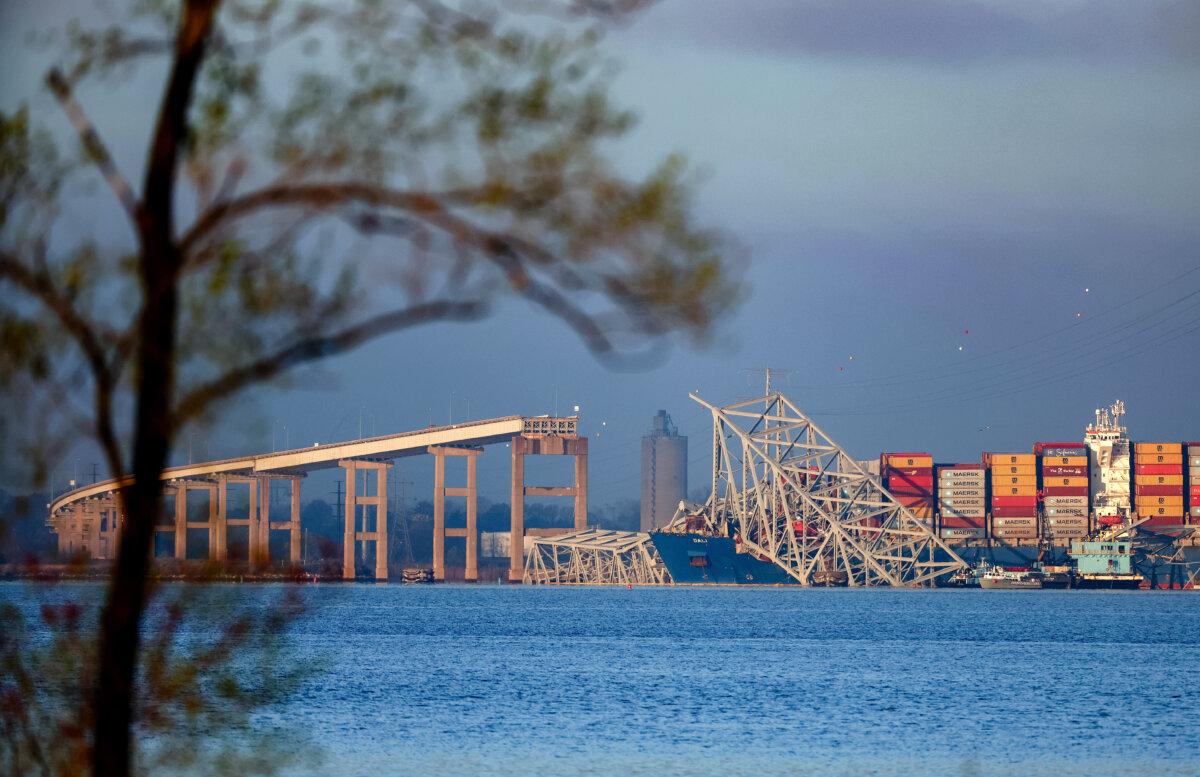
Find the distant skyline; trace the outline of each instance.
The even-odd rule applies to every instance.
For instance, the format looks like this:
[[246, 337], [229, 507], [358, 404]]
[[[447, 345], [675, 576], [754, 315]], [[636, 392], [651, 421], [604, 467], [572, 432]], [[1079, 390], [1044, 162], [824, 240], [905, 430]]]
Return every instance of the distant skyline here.
[[[293, 447], [356, 436], [360, 409], [378, 434], [449, 422], [450, 415], [479, 417], [550, 412], [580, 406], [584, 431], [592, 436], [591, 504], [638, 497], [639, 442], [657, 409], [666, 409], [690, 440], [690, 483], [708, 482], [708, 419], [686, 395], [688, 391], [722, 403], [758, 393], [762, 378], [744, 370], [770, 366], [791, 370], [781, 386], [835, 438], [863, 459], [885, 450], [930, 450], [939, 461], [976, 460], [982, 450], [1027, 450], [1037, 440], [1078, 439], [1094, 408], [1124, 398], [1131, 434], [1140, 439], [1200, 439], [1200, 17], [1200, 5], [1183, 2], [976, 2], [944, 0], [784, 1], [737, 5], [709, 0], [674, 0], [656, 5], [634, 25], [610, 35], [607, 50], [622, 64], [613, 92], [642, 119], [615, 156], [628, 171], [643, 171], [669, 151], [681, 151], [705, 174], [698, 209], [706, 221], [731, 233], [750, 255], [748, 296], [703, 349], [676, 343], [656, 369], [631, 375], [607, 371], [576, 338], [543, 313], [511, 299], [486, 324], [440, 324], [383, 339], [293, 379], [291, 387], [263, 387], [235, 406], [217, 428], [194, 434], [194, 458], [270, 450], [272, 427], [286, 426]], [[39, 86], [46, 58], [23, 45], [28, 31], [95, 8], [81, 2], [0, 7], [0, 106], [6, 111], [31, 98], [42, 121], [61, 131], [66, 122]], [[107, 96], [94, 89], [80, 95], [122, 164], [135, 165], [149, 110], [132, 92]], [[508, 461], [503, 446], [488, 450], [480, 465], [482, 493], [493, 501], [507, 501]], [[423, 499], [432, 488], [431, 462], [404, 460], [401, 473]], [[83, 449], [63, 464], [62, 469], [87, 471], [100, 456]], [[566, 467], [545, 461], [529, 481], [566, 478]], [[175, 462], [188, 459], [187, 435], [176, 445]], [[309, 499], [332, 489], [314, 481]]]

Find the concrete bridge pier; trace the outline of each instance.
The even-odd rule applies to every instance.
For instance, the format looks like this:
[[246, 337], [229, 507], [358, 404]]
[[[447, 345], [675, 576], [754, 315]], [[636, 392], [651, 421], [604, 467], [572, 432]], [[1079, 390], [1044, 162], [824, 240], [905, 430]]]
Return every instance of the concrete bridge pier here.
[[[338, 462], [345, 474], [345, 525], [343, 543], [343, 579], [351, 580], [356, 578], [355, 550], [357, 542], [373, 542], [375, 550], [375, 580], [388, 580], [387, 486], [387, 472], [391, 465], [389, 461], [361, 459], [345, 459]], [[358, 494], [357, 471], [361, 469], [375, 472], [375, 484], [374, 495]], [[367, 507], [375, 507], [373, 530], [368, 530], [369, 523]], [[298, 527], [298, 503], [294, 495], [293, 506]], [[370, 490], [369, 476], [364, 490]], [[363, 506], [360, 522], [358, 507]]]
[[[571, 496], [574, 500], [574, 530], [579, 531], [587, 528], [587, 504], [588, 482], [587, 473], [588, 441], [587, 437], [565, 437], [551, 434], [547, 436], [521, 435], [514, 437], [511, 443], [512, 457], [510, 559], [509, 582], [521, 582], [524, 574], [524, 539], [526, 535], [550, 536], [565, 533], [560, 529], [541, 529], [526, 531], [524, 527], [524, 497], [529, 496]], [[525, 457], [529, 455], [569, 455], [574, 457], [574, 485], [569, 487], [525, 486]]]
[[[433, 541], [433, 573], [435, 581], [445, 581], [445, 538], [462, 536], [466, 541], [465, 581], [478, 582], [477, 481], [477, 459], [483, 449], [476, 447], [430, 446], [427, 451], [435, 457], [434, 518]], [[466, 498], [466, 529], [445, 527], [445, 496], [460, 496]], [[445, 487], [445, 462], [447, 456], [466, 457], [467, 482], [465, 487]]]

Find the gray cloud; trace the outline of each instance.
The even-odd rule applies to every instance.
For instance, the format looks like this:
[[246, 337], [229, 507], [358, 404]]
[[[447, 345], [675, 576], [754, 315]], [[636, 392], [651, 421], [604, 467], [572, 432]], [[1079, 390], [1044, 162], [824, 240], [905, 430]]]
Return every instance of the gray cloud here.
[[1072, 3], [965, 0], [769, 0], [736, 4], [721, 0], [677, 0], [659, 8], [675, 31], [700, 42], [770, 52], [952, 65], [988, 61], [1052, 57], [1099, 61], [1171, 61], [1200, 66], [1200, 4], [1191, 0], [1106, 0]]

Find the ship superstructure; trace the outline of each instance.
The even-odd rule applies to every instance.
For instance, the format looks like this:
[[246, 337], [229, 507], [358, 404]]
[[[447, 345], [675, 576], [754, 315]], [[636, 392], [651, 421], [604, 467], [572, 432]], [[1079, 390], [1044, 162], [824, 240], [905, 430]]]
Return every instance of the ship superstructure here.
[[1125, 426], [1120, 423], [1125, 413], [1124, 401], [1117, 400], [1108, 408], [1100, 408], [1095, 411], [1095, 422], [1085, 429], [1084, 441], [1091, 454], [1089, 478], [1091, 489], [1091, 510], [1096, 520], [1101, 523], [1124, 521], [1129, 517], [1131, 509], [1131, 443]]

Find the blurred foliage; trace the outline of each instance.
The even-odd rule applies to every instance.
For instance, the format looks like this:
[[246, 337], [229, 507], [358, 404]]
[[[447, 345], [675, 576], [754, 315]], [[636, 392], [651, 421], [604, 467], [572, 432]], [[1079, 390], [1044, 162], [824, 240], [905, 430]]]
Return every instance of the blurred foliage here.
[[[59, 60], [45, 80], [59, 111], [44, 116], [23, 108], [0, 115], [0, 383], [8, 397], [0, 406], [0, 455], [9, 472], [31, 464], [36, 481], [80, 434], [90, 434], [105, 454], [109, 471], [136, 476], [124, 493], [126, 545], [116, 562], [99, 659], [91, 655], [75, 614], [53, 614], [49, 654], [13, 648], [28, 632], [10, 613], [4, 627], [6, 704], [31, 703], [5, 724], [5, 752], [15, 766], [66, 772], [80, 766], [90, 724], [109, 730], [93, 750], [99, 767], [123, 774], [123, 715], [90, 718], [81, 695], [97, 677], [96, 705], [126, 711], [133, 665], [142, 659], [136, 717], [143, 760], [156, 740], [165, 755], [219, 765], [200, 740], [218, 722], [206, 701], [217, 697], [227, 714], [246, 716], [258, 697], [218, 681], [224, 655], [179, 651], [170, 608], [137, 649], [145, 571], [170, 443], [190, 424], [209, 422], [231, 396], [384, 334], [436, 321], [481, 319], [506, 295], [520, 298], [554, 315], [604, 361], [633, 365], [671, 334], [700, 341], [741, 296], [728, 238], [696, 222], [691, 206], [696, 179], [677, 155], [632, 176], [620, 152], [634, 117], [608, 96], [615, 65], [601, 50], [605, 31], [632, 18], [645, 0], [332, 0], [328, 3], [270, 0], [129, 0], [39, 39]], [[141, 157], [146, 169], [122, 170], [118, 162]], [[118, 123], [127, 134], [106, 137], [105, 123]], [[62, 664], [33, 666], [57, 652]], [[60, 672], [75, 678], [40, 685]], [[91, 112], [99, 104], [121, 120]]]
[[[147, 614], [143, 659], [136, 690], [136, 761], [138, 773], [272, 774], [297, 765], [314, 767], [320, 754], [298, 732], [252, 725], [251, 717], [287, 700], [316, 666], [290, 658], [284, 637], [288, 627], [302, 612], [302, 603], [293, 589], [249, 604], [237, 604], [232, 590], [191, 585], [168, 586]], [[0, 773], [14, 775], [75, 775], [89, 773], [92, 707], [89, 703], [95, 669], [97, 607], [63, 599], [52, 585], [38, 592], [30, 583], [28, 601], [44, 601], [32, 623], [14, 603], [0, 604]]]
[[[215, 401], [305, 362], [350, 348], [377, 334], [434, 320], [480, 318], [506, 290], [556, 314], [600, 357], [617, 363], [643, 352], [651, 338], [679, 331], [701, 339], [740, 296], [727, 238], [696, 223], [690, 212], [695, 176], [675, 154], [639, 178], [626, 175], [617, 143], [636, 123], [607, 93], [616, 65], [602, 52], [604, 33], [643, 5], [629, 2], [295, 2], [228, 0], [221, 4], [191, 102], [179, 181], [180, 301], [174, 405], [179, 424], [213, 415]], [[134, 224], [138, 200], [87, 114], [89, 102], [128, 100], [143, 84], [142, 73], [171, 59], [180, 6], [170, 1], [133, 0], [106, 26], [74, 22], [39, 42], [61, 56], [49, 80], [79, 138], [80, 156], [65, 164], [44, 126], [65, 127], [59, 115], [31, 117], [26, 108], [0, 117], [0, 281], [26, 293], [0, 317], [0, 369], [6, 389], [40, 397], [47, 423], [13, 460], [60, 450], [52, 431], [69, 437], [94, 424], [91, 402], [104, 401], [116, 426], [128, 424], [139, 306], [138, 246], [107, 230], [78, 230], [100, 214], [119, 214], [93, 185], [107, 183]], [[15, 439], [22, 427], [8, 410], [0, 422]], [[129, 435], [118, 433], [112, 447], [124, 454]], [[69, 318], [92, 332], [85, 345]]]

